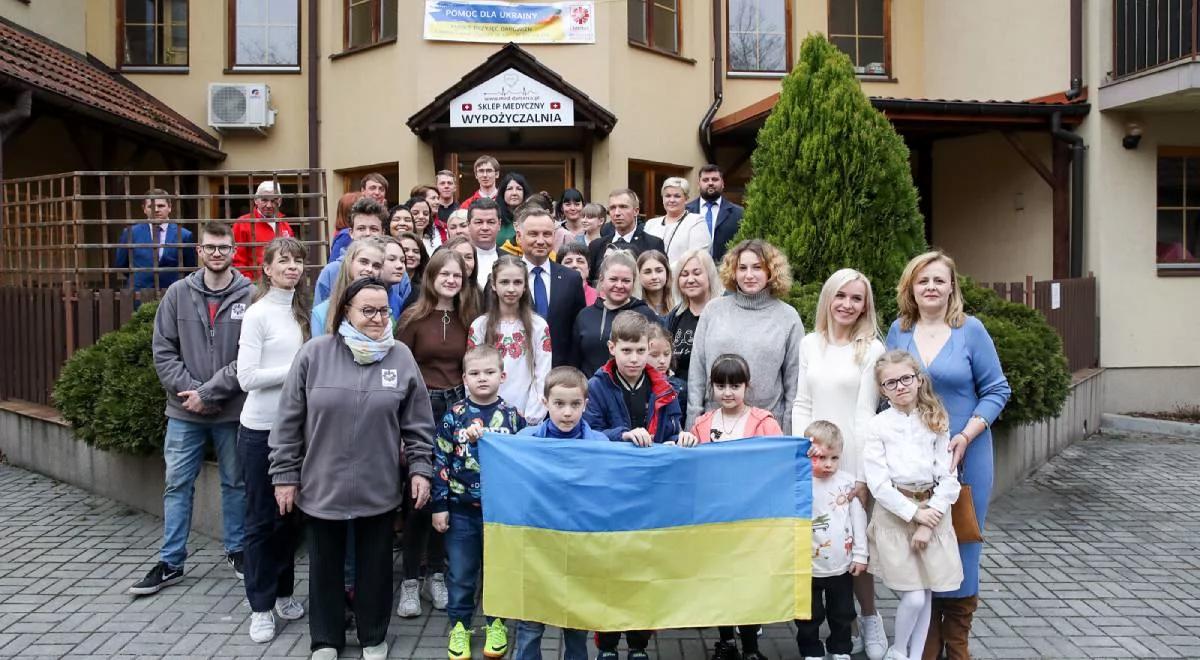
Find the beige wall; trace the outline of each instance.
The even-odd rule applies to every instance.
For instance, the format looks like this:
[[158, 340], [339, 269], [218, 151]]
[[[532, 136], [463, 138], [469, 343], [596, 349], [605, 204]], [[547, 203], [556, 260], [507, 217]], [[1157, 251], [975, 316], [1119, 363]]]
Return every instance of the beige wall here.
[[46, 37], [80, 53], [86, 52], [86, 13], [78, 0], [38, 0], [26, 3], [15, 0], [0, 1], [0, 16], [31, 31]]
[[[233, 170], [307, 167], [307, 105], [306, 76], [296, 73], [226, 73], [227, 3], [209, 0], [203, 6], [193, 2], [189, 17], [189, 65], [187, 74], [157, 73], [127, 73], [129, 79], [202, 128], [217, 135], [207, 124], [207, 92], [209, 83], [265, 83], [270, 87], [271, 105], [279, 111], [274, 125], [265, 138], [249, 131], [228, 131], [220, 136], [220, 148], [229, 156], [219, 167]], [[109, 66], [116, 67], [116, 0], [87, 0], [87, 50]], [[302, 31], [308, 20], [304, 13], [307, 3], [301, 2]], [[306, 47], [302, 46], [301, 65], [305, 65]]]
[[[1023, 281], [1026, 275], [1033, 275], [1035, 279], [1049, 279], [1053, 273], [1051, 188], [999, 133], [992, 133], [935, 142], [933, 158], [933, 243], [951, 254], [964, 273], [982, 282]], [[1019, 138], [1047, 164], [1050, 160], [1050, 143], [1048, 135], [1024, 133]], [[1016, 210], [1018, 195], [1023, 198], [1024, 210]]]

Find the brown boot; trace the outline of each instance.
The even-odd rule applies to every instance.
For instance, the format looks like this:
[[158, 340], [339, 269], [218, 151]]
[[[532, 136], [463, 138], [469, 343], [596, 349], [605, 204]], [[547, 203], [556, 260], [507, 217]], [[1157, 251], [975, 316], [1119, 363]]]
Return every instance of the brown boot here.
[[970, 656], [969, 647], [969, 640], [973, 617], [978, 605], [978, 595], [960, 598], [935, 599], [935, 603], [941, 600], [943, 621], [942, 628], [942, 639], [945, 645], [948, 660], [969, 660]]
[[932, 600], [930, 621], [924, 649], [921, 660], [938, 660], [943, 657], [943, 647], [942, 628], [943, 612], [942, 607], [943, 599], [934, 597]]

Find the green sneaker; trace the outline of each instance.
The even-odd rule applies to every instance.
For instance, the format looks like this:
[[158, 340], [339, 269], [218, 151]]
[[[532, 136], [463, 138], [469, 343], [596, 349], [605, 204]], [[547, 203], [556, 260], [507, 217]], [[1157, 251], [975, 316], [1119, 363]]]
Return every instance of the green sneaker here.
[[485, 657], [490, 658], [501, 658], [506, 654], [508, 645], [507, 638], [507, 629], [503, 620], [496, 618], [491, 624], [486, 627], [486, 638], [484, 650]]
[[457, 622], [450, 633], [448, 647], [448, 656], [449, 660], [469, 660], [471, 657], [471, 633], [469, 629], [465, 628], [461, 622]]

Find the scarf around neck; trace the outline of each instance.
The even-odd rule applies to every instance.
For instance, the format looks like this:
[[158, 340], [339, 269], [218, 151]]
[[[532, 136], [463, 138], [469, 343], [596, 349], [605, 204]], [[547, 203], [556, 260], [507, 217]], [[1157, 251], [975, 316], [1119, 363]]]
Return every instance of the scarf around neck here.
[[387, 332], [384, 338], [379, 340], [372, 339], [353, 327], [349, 321], [342, 321], [338, 331], [346, 346], [350, 349], [356, 363], [363, 365], [367, 365], [379, 362], [384, 358], [394, 345], [392, 322], [389, 318]]

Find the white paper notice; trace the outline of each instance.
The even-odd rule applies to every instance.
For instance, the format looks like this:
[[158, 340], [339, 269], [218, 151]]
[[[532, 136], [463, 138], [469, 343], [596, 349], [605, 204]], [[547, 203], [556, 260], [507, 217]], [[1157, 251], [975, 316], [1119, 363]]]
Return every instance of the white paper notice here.
[[1051, 297], [1051, 309], [1059, 309], [1061, 306], [1061, 284], [1057, 282], [1052, 282], [1050, 291]]

